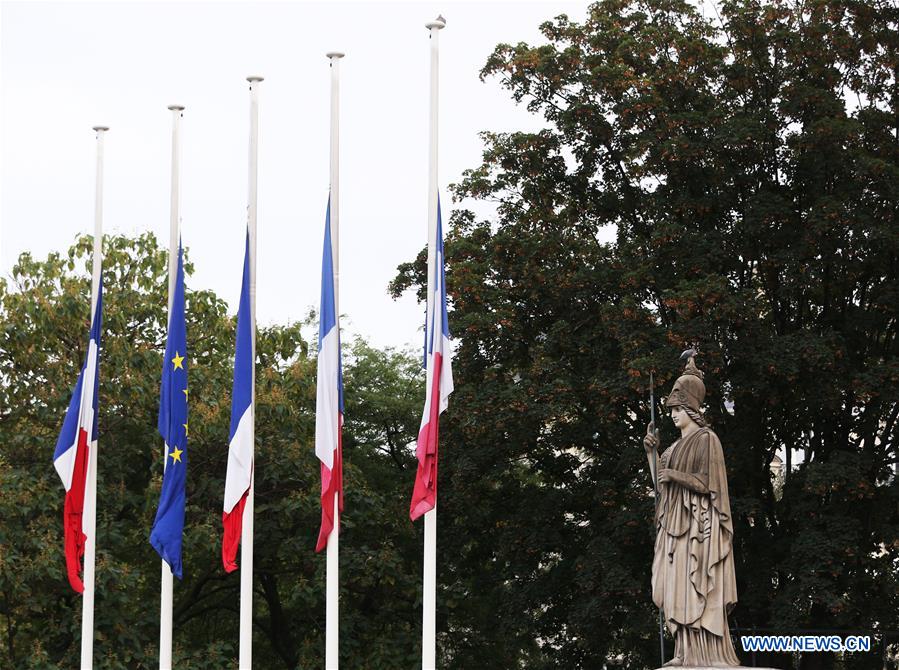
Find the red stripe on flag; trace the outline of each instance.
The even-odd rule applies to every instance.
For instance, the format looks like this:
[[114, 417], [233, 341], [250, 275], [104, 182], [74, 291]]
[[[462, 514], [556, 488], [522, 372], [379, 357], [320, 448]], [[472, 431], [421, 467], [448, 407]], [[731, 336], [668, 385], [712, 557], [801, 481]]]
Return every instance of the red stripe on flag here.
[[338, 420], [338, 445], [333, 463], [334, 467], [330, 471], [322, 462], [320, 466], [322, 486], [321, 491], [321, 504], [322, 510], [320, 530], [315, 550], [319, 552], [327, 546], [328, 538], [335, 526], [334, 511], [334, 495], [338, 495], [338, 509], [341, 514], [344, 508], [342, 478], [342, 415]]
[[89, 450], [87, 442], [87, 433], [85, 429], [79, 428], [74, 469], [70, 488], [66, 493], [64, 505], [64, 547], [68, 580], [73, 590], [83, 594], [84, 586], [80, 576], [82, 571], [81, 559], [84, 555], [86, 536], [83, 532], [82, 523]]
[[224, 530], [222, 548], [222, 559], [226, 573], [230, 573], [238, 569], [236, 558], [242, 531], [242, 520], [249, 489], [246, 490], [230, 512], [223, 512], [222, 521]]
[[410, 507], [410, 517], [413, 521], [432, 509], [436, 506], [437, 490], [437, 478], [440, 401], [440, 385], [442, 362], [442, 354], [436, 351], [432, 361], [433, 369], [428, 422], [422, 427], [418, 436], [416, 453], [418, 460], [418, 465], [412, 499]]

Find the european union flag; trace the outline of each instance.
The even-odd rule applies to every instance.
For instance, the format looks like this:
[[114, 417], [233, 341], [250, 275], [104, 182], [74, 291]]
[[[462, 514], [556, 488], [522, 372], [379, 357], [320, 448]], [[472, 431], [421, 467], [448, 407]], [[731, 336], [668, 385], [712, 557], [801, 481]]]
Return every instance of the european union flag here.
[[182, 535], [184, 523], [188, 420], [187, 359], [184, 282], [182, 251], [179, 243], [177, 271], [170, 314], [162, 377], [158, 429], [165, 443], [166, 453], [162, 487], [157, 513], [150, 536], [150, 542], [177, 578], [182, 579]]

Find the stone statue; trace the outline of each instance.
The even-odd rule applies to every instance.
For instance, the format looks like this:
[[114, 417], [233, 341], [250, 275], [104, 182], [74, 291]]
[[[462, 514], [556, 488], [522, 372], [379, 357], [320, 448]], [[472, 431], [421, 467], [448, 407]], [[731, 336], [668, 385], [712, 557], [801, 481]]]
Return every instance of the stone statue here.
[[655, 521], [656, 535], [652, 573], [652, 593], [655, 604], [662, 609], [667, 627], [675, 639], [675, 657], [664, 665], [683, 667], [731, 667], [740, 666], [729, 633], [727, 616], [737, 601], [733, 551], [733, 531], [723, 451], [718, 437], [707, 425], [700, 410], [706, 393], [702, 374], [694, 363], [695, 350], [684, 353], [688, 361], [665, 403], [681, 436], [658, 458], [658, 473], [653, 455], [660, 445], [655, 427], [650, 423], [644, 442], [652, 475], [658, 482], [658, 497]]

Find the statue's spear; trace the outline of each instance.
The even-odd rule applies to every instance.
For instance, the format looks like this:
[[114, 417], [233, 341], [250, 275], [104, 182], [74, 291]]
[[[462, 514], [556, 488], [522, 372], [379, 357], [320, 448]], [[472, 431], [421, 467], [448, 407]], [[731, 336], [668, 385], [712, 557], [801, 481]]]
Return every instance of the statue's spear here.
[[[658, 510], [659, 498], [657, 478], [657, 447], [652, 450], [652, 470], [654, 494], [654, 502], [655, 514], [654, 519], [658, 519]], [[650, 371], [650, 400], [651, 422], [653, 433], [657, 435], [658, 433], [655, 421], [654, 380], [653, 371]], [[663, 612], [660, 606], [658, 615], [659, 619], [659, 631], [660, 653], [661, 665], [665, 664], [664, 645], [664, 635]]]

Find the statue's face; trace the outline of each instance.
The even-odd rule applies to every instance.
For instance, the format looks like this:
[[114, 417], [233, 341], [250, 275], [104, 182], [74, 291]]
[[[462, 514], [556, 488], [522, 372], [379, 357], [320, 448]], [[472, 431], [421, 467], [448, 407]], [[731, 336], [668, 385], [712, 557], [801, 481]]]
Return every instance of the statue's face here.
[[673, 406], [670, 413], [673, 422], [676, 428], [681, 429], [685, 428], [694, 421], [691, 419], [681, 406]]

